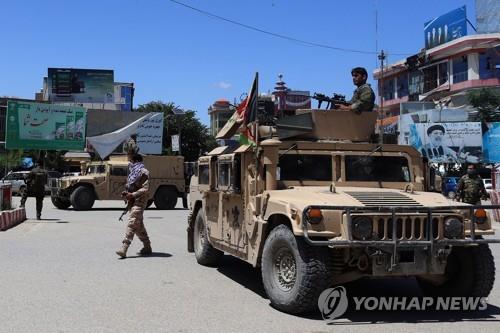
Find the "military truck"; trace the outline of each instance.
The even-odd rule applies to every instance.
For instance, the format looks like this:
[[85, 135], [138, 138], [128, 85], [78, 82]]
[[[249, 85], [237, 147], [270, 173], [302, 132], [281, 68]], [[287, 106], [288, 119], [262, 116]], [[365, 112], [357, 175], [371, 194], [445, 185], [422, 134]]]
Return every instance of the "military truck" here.
[[[128, 162], [126, 156], [122, 155], [110, 156], [109, 161], [97, 162], [89, 162], [84, 175], [63, 177], [57, 180], [57, 187], [52, 189], [51, 197], [53, 205], [60, 209], [66, 209], [72, 206], [76, 210], [90, 210], [96, 200], [121, 200], [121, 191], [124, 191], [128, 173]], [[154, 203], [158, 209], [172, 209], [176, 206], [178, 198], [182, 198], [183, 204], [187, 209], [187, 196], [184, 172], [184, 159], [180, 156], [144, 156], [144, 162], [146, 167], [150, 172], [149, 188], [150, 187], [148, 206]]]
[[425, 294], [435, 296], [441, 295], [486, 297], [491, 291], [495, 275], [494, 261], [488, 243], [500, 241], [486, 236], [494, 234], [487, 210], [495, 206], [474, 206], [450, 201], [439, 193], [428, 192], [428, 171], [419, 152], [411, 146], [372, 143], [377, 113], [357, 114], [347, 111], [303, 110], [289, 117], [284, 117], [271, 126], [259, 126], [256, 146], [218, 147], [198, 160], [197, 172], [190, 181], [190, 214], [188, 219], [187, 238], [188, 251], [193, 252], [198, 263], [204, 265], [216, 265], [225, 252], [261, 269], [264, 288], [273, 306], [288, 313], [301, 313], [316, 310], [319, 294], [328, 287], [363, 278], [415, 277]]

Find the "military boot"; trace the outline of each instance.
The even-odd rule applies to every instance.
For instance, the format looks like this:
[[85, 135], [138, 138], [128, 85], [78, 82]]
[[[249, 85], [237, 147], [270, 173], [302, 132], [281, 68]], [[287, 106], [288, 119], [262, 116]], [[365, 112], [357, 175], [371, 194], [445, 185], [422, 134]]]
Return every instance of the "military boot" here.
[[122, 258], [122, 259], [126, 257], [126, 254], [128, 249], [130, 245], [131, 244], [123, 243], [121, 249], [120, 248], [117, 252], [116, 250], [116, 254]]
[[150, 243], [144, 243], [144, 245], [142, 249], [138, 252], [137, 253], [138, 255], [143, 256], [147, 256], [152, 254], [152, 249]]

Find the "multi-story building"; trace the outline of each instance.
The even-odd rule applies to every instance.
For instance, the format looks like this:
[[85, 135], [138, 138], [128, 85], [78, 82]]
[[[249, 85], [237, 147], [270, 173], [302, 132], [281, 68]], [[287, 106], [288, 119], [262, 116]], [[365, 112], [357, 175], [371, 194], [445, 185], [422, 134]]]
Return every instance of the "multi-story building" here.
[[216, 100], [208, 109], [208, 113], [210, 118], [210, 135], [216, 136], [219, 131], [223, 128], [226, 123], [233, 114], [235, 112], [235, 108], [231, 105], [229, 101], [224, 99]]
[[384, 116], [393, 116], [399, 114], [401, 103], [415, 101], [437, 101], [445, 99], [449, 106], [460, 106], [467, 103], [466, 92], [478, 88], [491, 87], [500, 89], [500, 33], [490, 33], [465, 36], [423, 51], [420, 53], [384, 67], [383, 74], [380, 68], [374, 71], [374, 78], [378, 81], [379, 95], [382, 95]]

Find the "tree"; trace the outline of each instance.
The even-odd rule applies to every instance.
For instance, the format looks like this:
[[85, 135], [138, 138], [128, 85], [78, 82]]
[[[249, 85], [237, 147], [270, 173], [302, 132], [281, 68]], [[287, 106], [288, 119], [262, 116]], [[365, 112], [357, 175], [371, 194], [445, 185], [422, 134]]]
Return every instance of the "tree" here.
[[482, 89], [470, 91], [467, 95], [468, 101], [473, 107], [477, 108], [479, 112], [478, 117], [480, 121], [487, 122], [491, 122], [500, 121], [500, 94], [492, 88], [482, 88]]
[[186, 111], [184, 115], [177, 115], [172, 111], [177, 108], [173, 102], [166, 103], [159, 101], [153, 101], [139, 106], [133, 111], [142, 112], [162, 112], [164, 115], [163, 139], [162, 144], [164, 153], [168, 155], [173, 155], [171, 144], [171, 137], [180, 133], [181, 152], [186, 161], [196, 161], [200, 155], [215, 148], [217, 144], [214, 137], [210, 135], [207, 126], [203, 125], [196, 116], [195, 111]]

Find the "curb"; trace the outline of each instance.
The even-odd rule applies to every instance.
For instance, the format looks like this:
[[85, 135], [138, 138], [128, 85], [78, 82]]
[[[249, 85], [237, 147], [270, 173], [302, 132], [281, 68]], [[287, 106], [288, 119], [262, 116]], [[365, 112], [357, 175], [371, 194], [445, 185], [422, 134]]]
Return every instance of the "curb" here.
[[25, 208], [18, 208], [12, 210], [4, 211], [0, 212], [0, 231], [5, 231], [25, 221], [26, 219], [26, 213]]

